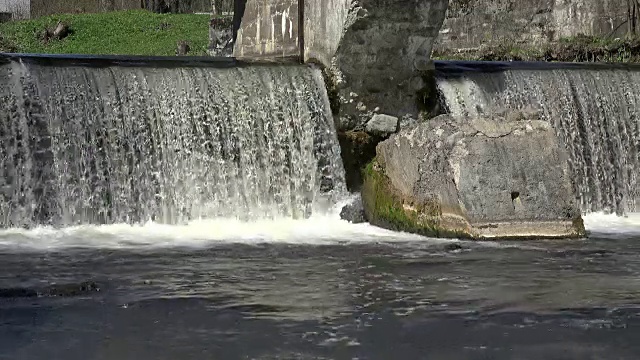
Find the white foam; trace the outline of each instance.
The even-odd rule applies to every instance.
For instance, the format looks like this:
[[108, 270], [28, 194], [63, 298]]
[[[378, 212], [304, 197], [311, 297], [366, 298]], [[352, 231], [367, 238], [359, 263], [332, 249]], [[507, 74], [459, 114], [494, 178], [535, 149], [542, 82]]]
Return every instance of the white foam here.
[[[60, 250], [73, 248], [120, 249], [187, 247], [203, 248], [222, 243], [236, 243], [251, 244], [274, 243], [319, 245], [384, 242], [412, 242], [429, 243], [458, 241], [451, 239], [432, 239], [412, 234], [390, 231], [367, 224], [352, 224], [339, 218], [339, 209], [352, 199], [347, 199], [336, 206], [331, 213], [302, 220], [286, 219], [245, 222], [235, 219], [222, 219], [200, 220], [183, 225], [168, 225], [149, 222], [143, 225], [116, 224], [112, 225], [85, 225], [58, 229], [47, 227], [41, 227], [33, 229], [12, 229], [0, 230], [0, 250]], [[585, 227], [594, 235], [602, 234], [619, 236], [640, 235], [640, 213], [633, 213], [623, 217], [598, 213], [584, 215]], [[481, 246], [498, 247], [523, 245], [504, 244], [486, 241], [473, 243]]]
[[27, 230], [15, 229], [0, 231], [0, 248], [16, 248], [50, 250], [76, 247], [97, 248], [173, 247], [205, 247], [217, 242], [242, 243], [255, 244], [272, 242], [321, 245], [335, 243], [413, 241], [424, 239], [420, 236], [389, 231], [366, 224], [351, 224], [345, 221], [328, 217], [317, 217], [305, 220], [267, 220], [248, 223], [232, 219], [202, 220], [179, 226], [150, 223], [143, 225], [131, 225], [123, 224], [96, 226], [81, 226], [58, 229], [48, 228], [39, 228]]
[[625, 216], [618, 216], [614, 214], [594, 213], [583, 216], [585, 227], [586, 229], [595, 235], [600, 234], [612, 234], [621, 236], [640, 235], [640, 213], [629, 213]]
[[344, 203], [337, 205], [332, 213], [303, 220], [286, 219], [245, 222], [234, 219], [222, 219], [200, 220], [184, 225], [168, 225], [149, 222], [143, 225], [118, 224], [97, 226], [87, 225], [59, 229], [43, 227], [32, 229], [9, 229], [0, 231], [0, 249], [51, 250], [70, 248], [93, 248], [116, 249], [172, 247], [206, 247], [221, 243], [244, 243], [249, 244], [272, 243], [283, 243], [321, 245], [342, 243], [423, 241], [428, 239], [417, 235], [389, 231], [366, 224], [353, 224], [340, 219], [338, 211]]

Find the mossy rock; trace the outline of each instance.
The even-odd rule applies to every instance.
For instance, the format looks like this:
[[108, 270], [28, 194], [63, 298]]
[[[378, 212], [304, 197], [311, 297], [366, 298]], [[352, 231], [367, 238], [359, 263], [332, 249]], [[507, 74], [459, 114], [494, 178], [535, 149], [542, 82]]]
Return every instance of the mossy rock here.
[[466, 221], [460, 219], [456, 225], [449, 226], [450, 221], [443, 221], [441, 205], [436, 201], [429, 201], [419, 204], [413, 203], [405, 199], [395, 190], [381, 165], [375, 159], [363, 169], [363, 180], [362, 197], [365, 214], [368, 221], [373, 225], [392, 230], [413, 233], [431, 237], [460, 238], [474, 238]]

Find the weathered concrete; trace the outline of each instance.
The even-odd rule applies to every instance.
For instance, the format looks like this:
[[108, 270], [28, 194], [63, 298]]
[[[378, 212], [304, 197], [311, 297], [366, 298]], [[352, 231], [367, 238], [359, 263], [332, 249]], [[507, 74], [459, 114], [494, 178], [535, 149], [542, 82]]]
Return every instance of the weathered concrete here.
[[241, 58], [266, 58], [299, 57], [301, 53], [299, 34], [299, 17], [298, 0], [248, 0], [234, 47], [234, 56]]
[[2, 18], [8, 21], [12, 19], [25, 19], [30, 17], [31, 7], [31, 0], [0, 0], [0, 13], [8, 13], [8, 19], [7, 19], [7, 15], [2, 15]]
[[431, 69], [430, 58], [432, 46], [445, 16], [448, 0], [424, 0], [416, 1], [394, 0], [384, 2], [373, 0], [361, 0], [349, 13], [348, 27], [336, 54], [333, 64], [331, 80], [340, 100], [338, 128], [343, 128], [342, 124], [356, 124], [356, 128], [363, 126], [374, 114], [377, 108], [379, 112], [402, 118], [406, 117], [417, 119], [427, 97], [423, 96], [429, 84], [424, 75]]
[[610, 38], [622, 37], [630, 33], [640, 33], [640, 3], [636, 0], [532, 0], [528, 1], [514, 0], [451, 0], [447, 16], [440, 33], [436, 49], [471, 49], [494, 43], [528, 43], [539, 44], [582, 34]]
[[346, 28], [351, 24], [357, 15], [358, 7], [355, 0], [305, 0], [304, 15], [304, 28], [305, 62], [317, 62], [322, 64], [327, 67], [331, 65], [331, 61], [338, 48], [338, 47]]
[[[349, 21], [351, 12], [355, 2], [351, 0], [304, 0], [303, 21], [304, 31], [300, 31], [300, 10], [298, 6], [299, 0], [248, 0], [238, 36], [235, 54], [242, 57], [285, 57], [304, 56], [304, 62], [316, 62], [328, 67], [338, 47]], [[299, 49], [304, 40], [304, 53]]]
[[526, 114], [517, 116], [511, 114], [504, 116], [469, 118], [454, 118], [445, 114], [408, 130], [404, 130], [378, 145], [376, 165], [369, 168], [366, 176], [363, 197], [367, 217], [373, 224], [398, 230], [411, 231], [433, 236], [446, 236], [480, 238], [506, 238], [575, 237], [584, 235], [584, 228], [571, 181], [567, 153], [548, 123]]

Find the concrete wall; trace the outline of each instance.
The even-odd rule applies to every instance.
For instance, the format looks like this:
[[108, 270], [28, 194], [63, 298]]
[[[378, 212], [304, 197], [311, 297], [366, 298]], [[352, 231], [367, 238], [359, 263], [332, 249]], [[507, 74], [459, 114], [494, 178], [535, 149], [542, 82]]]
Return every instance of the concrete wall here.
[[450, 0], [449, 9], [437, 43], [438, 48], [455, 49], [475, 48], [485, 44], [505, 42], [540, 43], [555, 41], [563, 37], [572, 37], [580, 34], [614, 38], [624, 36], [631, 32], [640, 33], [640, 1], [636, 0], [465, 0]]
[[358, 127], [378, 112], [400, 118], [415, 119], [421, 107], [427, 107], [425, 91], [431, 86], [425, 81], [424, 72], [431, 69], [430, 58], [432, 47], [446, 15], [448, 0], [358, 0], [359, 7], [348, 13], [356, 19], [348, 21], [349, 27], [342, 39], [335, 58], [336, 65], [342, 73], [335, 76], [341, 100], [339, 120], [342, 128], [349, 128], [353, 122]]
[[0, 13], [8, 13], [12, 14], [12, 19], [22, 19], [29, 18], [30, 14], [30, 0], [0, 0]]
[[305, 19], [304, 24], [305, 61], [317, 61], [329, 67], [331, 59], [337, 50], [341, 39], [350, 20], [355, 20], [350, 18], [355, 16], [356, 9], [352, 9], [352, 0], [305, 0], [304, 15]]
[[305, 61], [319, 62], [328, 66], [339, 45], [349, 19], [352, 0], [305, 0], [300, 2], [304, 4], [304, 31], [300, 33], [299, 5], [299, 0], [248, 0], [233, 55], [240, 57], [297, 57], [301, 56], [300, 43], [300, 36], [304, 33], [304, 53]]
[[248, 0], [245, 11], [234, 48], [234, 56], [241, 58], [270, 58], [293, 57], [300, 55], [299, 30], [299, 15], [298, 0]]

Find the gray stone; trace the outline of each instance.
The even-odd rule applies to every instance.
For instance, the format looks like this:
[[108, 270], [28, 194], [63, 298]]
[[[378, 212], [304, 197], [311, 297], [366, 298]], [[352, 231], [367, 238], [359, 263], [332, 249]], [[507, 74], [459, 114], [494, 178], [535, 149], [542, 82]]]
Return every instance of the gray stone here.
[[354, 93], [358, 94], [357, 101], [341, 104], [339, 111], [341, 116], [349, 115], [360, 120], [363, 125], [371, 119], [362, 113], [363, 104], [368, 109], [380, 108], [385, 113], [392, 116], [401, 117], [409, 114], [414, 118], [419, 118], [423, 89], [419, 88], [432, 84], [421, 79], [425, 71], [432, 69], [430, 58], [432, 47], [446, 14], [448, 0], [418, 0], [414, 1], [398, 0], [383, 1], [373, 0], [358, 0], [350, 9], [346, 17], [346, 29], [331, 65], [331, 79], [341, 98], [350, 99], [349, 94]]
[[375, 114], [367, 123], [365, 128], [367, 133], [378, 136], [388, 136], [398, 131], [398, 118], [396, 117], [384, 114]]
[[447, 244], [444, 246], [444, 250], [448, 252], [460, 252], [464, 250], [464, 247], [459, 244], [455, 243], [450, 243], [452, 244]]
[[346, 205], [342, 209], [340, 215], [341, 219], [348, 221], [355, 224], [362, 223], [366, 222], [363, 205], [360, 196], [352, 202]]
[[[568, 157], [563, 145], [559, 141], [549, 123], [539, 120], [523, 120], [521, 116], [504, 115], [499, 117], [457, 118], [443, 115], [392, 136], [377, 146], [377, 163], [365, 177], [363, 200], [368, 219], [376, 225], [435, 236], [483, 238], [551, 238], [584, 236], [584, 228], [570, 176]], [[398, 221], [398, 212], [403, 213], [404, 221]], [[393, 204], [396, 212], [389, 212], [389, 204]], [[388, 213], [394, 213], [394, 218], [389, 218]], [[521, 119], [513, 122], [506, 119]]]
[[580, 35], [589, 35], [610, 38], [623, 37], [631, 33], [640, 34], [640, 6], [632, 0], [572, 0], [568, 1], [536, 0], [525, 1], [517, 0], [451, 0], [447, 17], [440, 32], [435, 50], [471, 50], [481, 46], [502, 43], [520, 43], [538, 45]]

